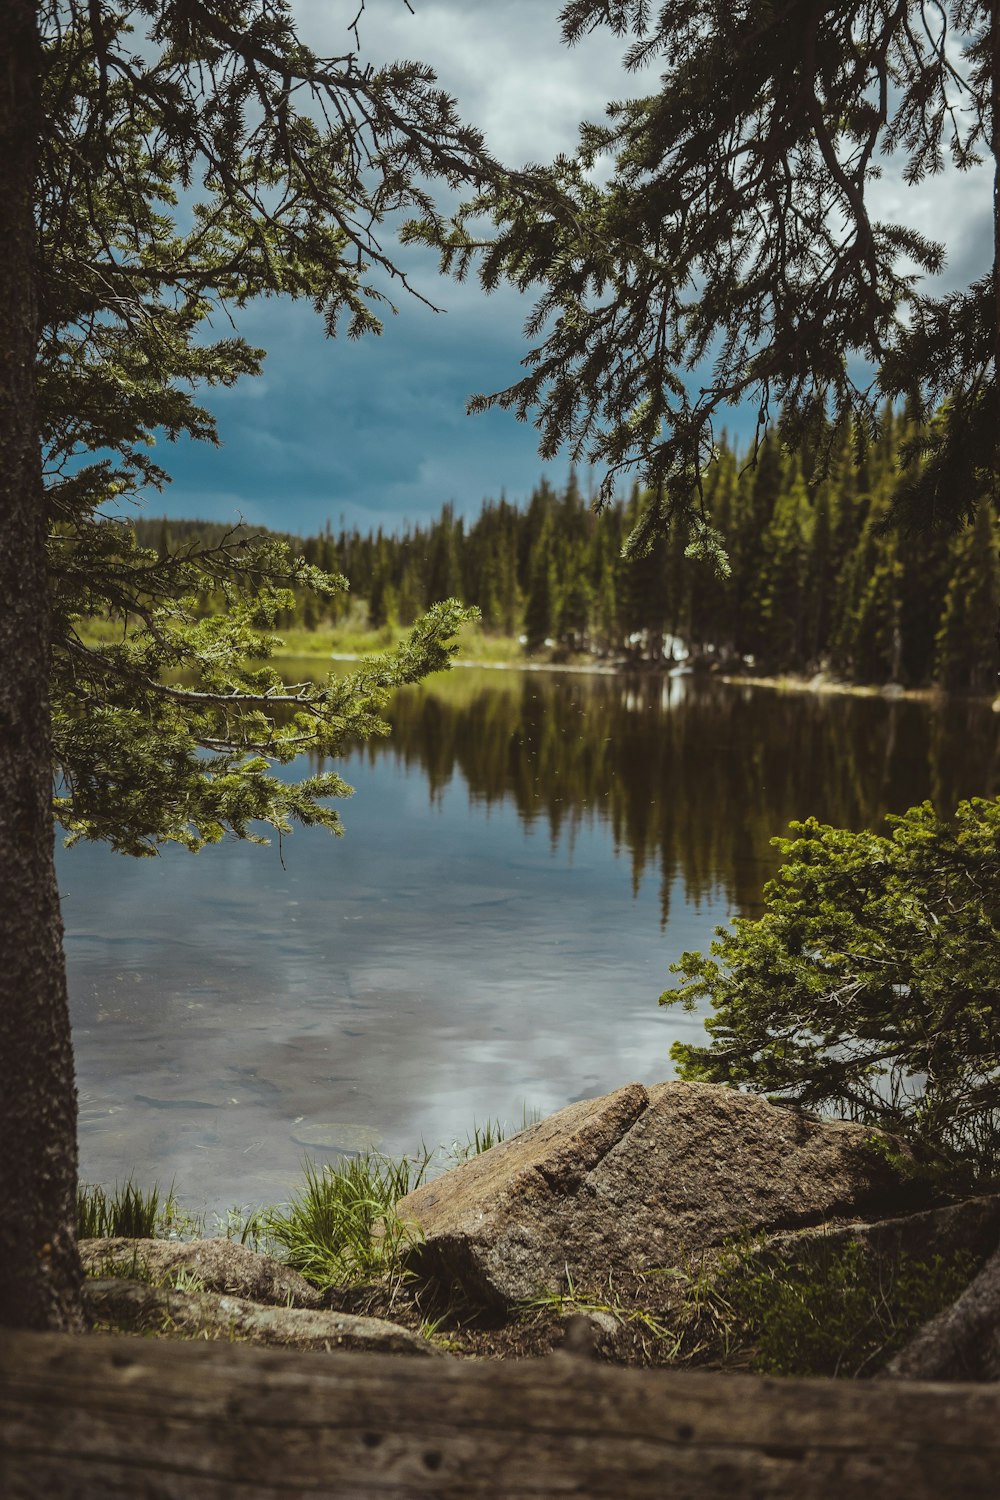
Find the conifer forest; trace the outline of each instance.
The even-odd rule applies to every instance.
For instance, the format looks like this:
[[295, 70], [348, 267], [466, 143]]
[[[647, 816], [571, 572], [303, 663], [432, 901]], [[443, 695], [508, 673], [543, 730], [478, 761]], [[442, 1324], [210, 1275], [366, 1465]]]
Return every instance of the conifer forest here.
[[[525, 506], [488, 498], [471, 522], [446, 503], [436, 522], [392, 535], [331, 529], [306, 539], [289, 539], [308, 563], [346, 576], [351, 591], [324, 601], [304, 588], [278, 621], [279, 628], [336, 623], [361, 600], [371, 627], [412, 624], [431, 603], [454, 596], [479, 609], [485, 630], [521, 638], [528, 655], [547, 645], [565, 659], [581, 652], [641, 664], [683, 659], [746, 666], [771, 674], [828, 672], [853, 682], [989, 692], [996, 679], [994, 635], [1000, 592], [996, 516], [984, 505], [964, 529], [910, 535], [887, 522], [897, 487], [906, 477], [915, 424], [886, 407], [876, 441], [860, 446], [851, 432], [827, 437], [830, 457], [812, 482], [816, 455], [791, 448], [773, 428], [752, 455], [723, 440], [706, 480], [706, 503], [728, 543], [728, 571], [688, 554], [683, 527], [657, 540], [639, 560], [623, 560], [623, 543], [640, 522], [648, 499], [639, 488], [596, 512], [574, 476], [560, 493], [542, 480]], [[211, 539], [223, 529], [205, 522], [139, 521], [138, 542], [161, 552], [187, 535]], [[201, 603], [206, 614], [224, 607], [224, 599], [206, 594]]]

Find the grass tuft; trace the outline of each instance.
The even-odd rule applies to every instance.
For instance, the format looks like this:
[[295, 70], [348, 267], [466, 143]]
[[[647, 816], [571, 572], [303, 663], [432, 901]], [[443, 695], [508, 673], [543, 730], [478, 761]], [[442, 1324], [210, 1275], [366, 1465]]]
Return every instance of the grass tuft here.
[[448, 1153], [453, 1161], [464, 1161], [487, 1151], [514, 1135], [519, 1134], [540, 1119], [540, 1111], [523, 1105], [521, 1122], [512, 1129], [506, 1122], [499, 1119], [487, 1119], [482, 1125], [474, 1121], [472, 1132], [464, 1142], [454, 1141]]
[[266, 1215], [266, 1237], [282, 1251], [287, 1262], [319, 1287], [358, 1285], [402, 1270], [402, 1254], [415, 1237], [413, 1229], [402, 1222], [395, 1211], [396, 1202], [419, 1185], [426, 1173], [431, 1156], [390, 1158], [370, 1150], [357, 1158], [321, 1167], [307, 1161], [304, 1165], [305, 1186], [293, 1198], [286, 1211], [272, 1210]]
[[172, 1185], [162, 1204], [157, 1185], [146, 1191], [136, 1185], [130, 1176], [126, 1182], [110, 1191], [99, 1185], [80, 1184], [77, 1195], [77, 1239], [113, 1237], [140, 1238], [153, 1238], [161, 1227], [176, 1215], [176, 1202]]

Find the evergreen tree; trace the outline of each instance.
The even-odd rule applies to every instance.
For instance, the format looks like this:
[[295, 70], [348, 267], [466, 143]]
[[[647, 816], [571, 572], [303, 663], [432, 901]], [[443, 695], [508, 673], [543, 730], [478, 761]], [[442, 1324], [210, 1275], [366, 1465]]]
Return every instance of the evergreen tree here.
[[[668, 611], [667, 607], [665, 566], [666, 550], [663, 537], [654, 535], [650, 538], [647, 550], [634, 558], [622, 576], [620, 598], [621, 614], [625, 631], [630, 638], [639, 638], [640, 653], [649, 661], [659, 663], [662, 659], [663, 639]], [[635, 485], [626, 508], [625, 528], [633, 534], [640, 529], [650, 501]]]
[[763, 534], [762, 546], [763, 556], [760, 584], [760, 619], [758, 629], [759, 650], [764, 661], [799, 669], [805, 661], [806, 609], [805, 590], [813, 517], [801, 471], [796, 463], [788, 472], [781, 492], [775, 500], [771, 519]]
[[427, 550], [427, 595], [433, 602], [460, 597], [463, 593], [462, 568], [460, 558], [463, 533], [463, 523], [461, 519], [456, 520], [453, 505], [449, 503], [443, 508], [440, 519], [431, 529]]
[[[990, 154], [1000, 170], [1000, 134], [994, 119], [1000, 14], [984, 0], [964, 0], [929, 10], [917, 1], [861, 6], [846, 0], [788, 6], [664, 0], [569, 0], [560, 14], [568, 43], [604, 26], [630, 39], [627, 64], [659, 79], [658, 92], [612, 106], [607, 125], [584, 125], [576, 157], [559, 157], [533, 195], [489, 187], [467, 205], [462, 225], [442, 235], [430, 223], [417, 232], [441, 249], [444, 266], [463, 276], [475, 260], [486, 288], [505, 278], [522, 290], [541, 287], [530, 328], [539, 334], [512, 386], [476, 400], [476, 410], [497, 406], [536, 420], [546, 457], [568, 442], [573, 456], [603, 466], [602, 500], [637, 469], [650, 499], [631, 544], [641, 554], [653, 530], [686, 520], [695, 548], [717, 557], [720, 538], [703, 505], [703, 471], [715, 460], [714, 426], [731, 406], [757, 410], [760, 431], [780, 410], [784, 441], [822, 457], [831, 432], [852, 423], [873, 434], [882, 402], [914, 394], [925, 413], [946, 401], [946, 418], [927, 433], [925, 461], [896, 496], [893, 514], [926, 524], [957, 524], [998, 487], [999, 276], [985, 258], [968, 285], [942, 296], [926, 283], [944, 264], [944, 249], [908, 224], [872, 216], [871, 187], [890, 151], [907, 186]], [[614, 162], [599, 187], [593, 171], [599, 159]], [[485, 242], [479, 227], [484, 215], [498, 226]], [[683, 377], [698, 367], [697, 388]]]
[[979, 509], [973, 522], [954, 538], [950, 551], [951, 570], [939, 629], [936, 637], [935, 676], [942, 687], [983, 691], [995, 683], [995, 660], [982, 649], [996, 629], [1000, 599], [1000, 571], [996, 521], [989, 509], [984, 506]]
[[832, 604], [836, 580], [833, 557], [833, 536], [835, 518], [832, 512], [834, 501], [833, 486], [827, 477], [817, 486], [812, 503], [812, 523], [805, 566], [803, 625], [803, 655], [805, 664], [815, 669], [824, 662], [828, 649], [831, 627]]
[[[215, 424], [191, 393], [200, 384], [225, 386], [260, 369], [262, 353], [238, 338], [204, 339], [212, 314], [265, 294], [309, 298], [330, 331], [376, 332], [385, 276], [407, 285], [379, 238], [388, 215], [410, 210], [442, 229], [427, 188], [432, 179], [477, 186], [499, 171], [423, 66], [362, 67], [355, 51], [320, 59], [302, 43], [284, 0], [212, 0], [112, 6], [104, 0], [3, 0], [0, 23], [0, 175], [6, 236], [0, 270], [0, 547], [4, 577], [0, 669], [0, 856], [12, 891], [0, 917], [0, 1137], [3, 1141], [0, 1325], [69, 1328], [79, 1323], [79, 1268], [75, 1250], [75, 1109], [59, 913], [52, 859], [52, 766], [62, 782], [55, 811], [72, 836], [105, 838], [127, 852], [150, 852], [164, 838], [195, 848], [230, 831], [248, 837], [252, 821], [338, 824], [327, 800], [345, 789], [332, 772], [289, 785], [271, 770], [309, 743], [323, 752], [376, 730], [389, 688], [443, 663], [458, 611], [438, 611], [394, 660], [374, 662], [351, 679], [288, 691], [264, 660], [270, 646], [259, 630], [293, 607], [297, 588], [334, 598], [343, 583], [294, 557], [283, 542], [234, 534], [215, 546], [190, 546], [163, 558], [138, 546], [132, 530], [108, 517], [108, 504], [163, 484], [167, 477], [152, 456], [153, 432], [215, 440]], [[98, 649], [81, 639], [77, 619], [109, 612], [125, 625], [122, 640]], [[186, 601], [197, 596], [229, 606], [220, 620], [199, 620]], [[167, 675], [181, 669], [196, 679], [186, 688]], [[175, 209], [183, 190], [185, 228]]]
[[519, 632], [523, 604], [522, 591], [519, 583], [517, 562], [518, 558], [517, 535], [515, 527], [511, 524], [504, 526], [500, 548], [498, 589], [499, 595], [499, 626], [505, 634], [513, 636]]
[[[700, 562], [690, 571], [689, 594], [690, 601], [689, 618], [690, 643], [700, 649], [712, 647], [724, 657], [735, 649], [736, 629], [735, 609], [737, 584], [735, 565], [726, 577], [708, 563]], [[742, 543], [736, 534], [739, 487], [739, 461], [724, 434], [718, 449], [718, 461], [710, 467], [705, 479], [705, 502], [709, 513], [715, 517], [718, 527], [730, 541], [730, 556], [734, 561]]]
[[553, 535], [551, 521], [547, 518], [535, 539], [529, 560], [528, 579], [524, 624], [527, 651], [537, 651], [551, 636], [554, 625], [554, 597], [555, 587], [553, 561]]
[[606, 542], [606, 533], [603, 528], [598, 532], [597, 549], [597, 583], [594, 590], [594, 614], [591, 619], [599, 649], [615, 652], [621, 649], [622, 632], [618, 606], [618, 570], [615, 557]]
[[586, 558], [578, 548], [563, 548], [559, 579], [555, 629], [560, 644], [570, 652], [586, 650], [592, 600], [590, 587], [586, 574]]
[[371, 584], [368, 599], [368, 622], [372, 628], [376, 629], [395, 622], [395, 592], [392, 585], [393, 570], [389, 546], [380, 528], [377, 536]]
[[902, 656], [900, 619], [901, 605], [901, 568], [898, 557], [896, 538], [884, 530], [885, 510], [871, 509], [857, 547], [845, 570], [840, 598], [841, 615], [834, 639], [834, 652], [836, 664], [856, 680], [864, 682], [882, 682], [898, 679]]
[[410, 556], [403, 566], [399, 587], [398, 604], [398, 615], [400, 623], [405, 626], [412, 625], [425, 608], [424, 589], [420, 567], [415, 557]]
[[709, 956], [687, 952], [672, 967], [686, 982], [661, 997], [662, 1004], [712, 1002], [708, 1045], [675, 1042], [671, 1053], [683, 1078], [734, 1085], [902, 1133], [922, 1160], [938, 1162], [952, 1182], [963, 1161], [988, 1180], [1000, 1167], [998, 1008], [1000, 1004], [1000, 858], [1000, 801], [962, 802], [946, 823], [928, 803], [888, 819], [885, 834], [825, 827], [813, 819], [790, 825], [791, 837], [774, 840], [785, 860], [778, 876], [764, 887], [764, 915], [719, 928]]

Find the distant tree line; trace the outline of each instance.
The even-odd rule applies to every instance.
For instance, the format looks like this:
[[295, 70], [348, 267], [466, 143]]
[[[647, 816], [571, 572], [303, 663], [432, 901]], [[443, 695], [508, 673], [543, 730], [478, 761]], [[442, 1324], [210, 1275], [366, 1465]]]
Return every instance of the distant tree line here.
[[[292, 541], [308, 562], [348, 577], [352, 595], [324, 601], [303, 591], [280, 623], [315, 628], [365, 601], [368, 625], [409, 624], [433, 601], [454, 596], [479, 607], [486, 630], [522, 637], [529, 654], [548, 646], [558, 655], [583, 652], [657, 663], [675, 652], [727, 663], [748, 662], [766, 672], [812, 672], [825, 669], [856, 681], [983, 691], [994, 685], [996, 670], [994, 637], [1000, 596], [997, 519], [986, 504], [961, 532], [908, 535], [885, 525], [898, 486], [906, 481], [914, 431], [907, 418], [885, 411], [878, 440], [858, 452], [850, 432], [834, 444], [824, 478], [808, 485], [814, 455], [789, 450], [777, 429], [766, 434], [753, 463], [724, 440], [706, 481], [705, 505], [727, 541], [731, 574], [719, 577], [708, 564], [685, 557], [687, 537], [679, 530], [634, 561], [623, 561], [622, 544], [643, 515], [648, 499], [639, 490], [595, 514], [573, 475], [561, 493], [542, 480], [523, 509], [505, 499], [485, 501], [477, 519], [467, 523], [449, 503], [430, 526], [407, 528], [401, 536], [345, 530]], [[181, 535], [214, 531], [200, 522], [139, 521], [139, 542], [162, 551]], [[205, 598], [205, 612], [222, 602]]]

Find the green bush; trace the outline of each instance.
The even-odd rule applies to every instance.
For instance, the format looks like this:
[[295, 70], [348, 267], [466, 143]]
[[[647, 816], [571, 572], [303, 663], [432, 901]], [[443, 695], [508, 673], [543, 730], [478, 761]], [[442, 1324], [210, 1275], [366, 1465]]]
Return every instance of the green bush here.
[[661, 1003], [682, 1003], [688, 1010], [707, 997], [715, 1010], [707, 1022], [709, 1046], [676, 1043], [671, 1051], [683, 1078], [732, 1084], [900, 1132], [910, 1140], [920, 1160], [995, 1176], [1000, 1166], [1000, 863], [1000, 802], [976, 799], [960, 804], [952, 821], [941, 820], [928, 802], [888, 819], [889, 836], [824, 827], [814, 819], [790, 825], [795, 838], [774, 840], [787, 862], [764, 890], [765, 912], [759, 920], [737, 918], [731, 929], [719, 928], [710, 955], [686, 952], [673, 968], [687, 983], [661, 996]]
[[729, 1242], [712, 1270], [691, 1276], [686, 1299], [687, 1326], [682, 1336], [690, 1354], [741, 1363], [763, 1373], [792, 1376], [854, 1376], [874, 1374], [922, 1325], [963, 1292], [979, 1266], [976, 1258], [964, 1250], [947, 1259], [937, 1254], [924, 1261], [902, 1252], [891, 1256], [852, 1239], [845, 1242], [818, 1238], [796, 1253], [764, 1248], [761, 1241]]

